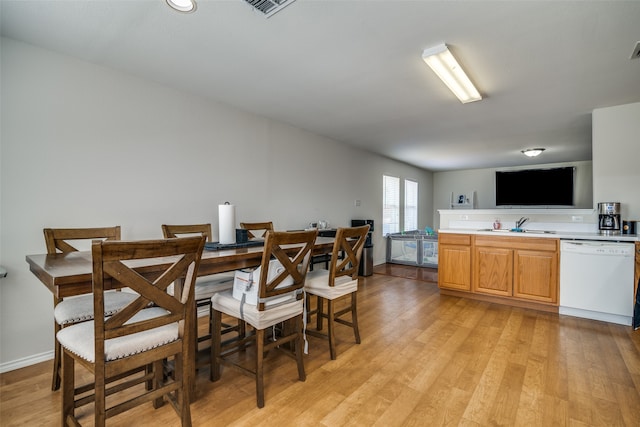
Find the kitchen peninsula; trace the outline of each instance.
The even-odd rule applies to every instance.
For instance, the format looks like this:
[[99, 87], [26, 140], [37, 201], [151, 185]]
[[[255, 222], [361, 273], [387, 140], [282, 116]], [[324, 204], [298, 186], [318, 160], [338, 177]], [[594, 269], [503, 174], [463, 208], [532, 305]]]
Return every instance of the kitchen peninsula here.
[[[439, 230], [439, 287], [442, 294], [452, 295], [559, 313], [560, 303], [560, 251], [561, 241], [594, 241], [635, 243], [635, 274], [634, 283], [638, 282], [640, 271], [640, 237], [636, 235], [604, 235], [596, 232], [563, 230], [560, 224], [558, 230], [544, 229], [532, 226], [522, 232], [514, 232], [506, 230], [452, 228]], [[629, 305], [633, 304], [629, 295]]]

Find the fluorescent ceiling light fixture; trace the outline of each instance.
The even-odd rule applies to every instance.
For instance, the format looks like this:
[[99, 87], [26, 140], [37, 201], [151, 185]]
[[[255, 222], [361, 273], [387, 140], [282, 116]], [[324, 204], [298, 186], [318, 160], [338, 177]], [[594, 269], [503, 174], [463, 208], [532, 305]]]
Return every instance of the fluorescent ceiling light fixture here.
[[172, 8], [177, 11], [187, 13], [194, 12], [197, 7], [195, 0], [166, 0], [167, 4]]
[[480, 94], [451, 53], [445, 43], [423, 51], [422, 58], [463, 104], [481, 100], [482, 98]]
[[534, 148], [530, 149], [526, 149], [521, 151], [523, 154], [529, 157], [535, 157], [539, 155], [544, 151], [545, 151], [545, 148]]

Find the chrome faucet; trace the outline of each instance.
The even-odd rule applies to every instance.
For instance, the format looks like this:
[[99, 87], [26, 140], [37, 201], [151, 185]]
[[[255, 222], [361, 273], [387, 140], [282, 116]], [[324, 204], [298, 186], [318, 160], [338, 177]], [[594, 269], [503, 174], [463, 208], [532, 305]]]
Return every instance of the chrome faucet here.
[[517, 221], [516, 222], [516, 229], [521, 229], [524, 224], [529, 221], [529, 218], [523, 217], [522, 217]]

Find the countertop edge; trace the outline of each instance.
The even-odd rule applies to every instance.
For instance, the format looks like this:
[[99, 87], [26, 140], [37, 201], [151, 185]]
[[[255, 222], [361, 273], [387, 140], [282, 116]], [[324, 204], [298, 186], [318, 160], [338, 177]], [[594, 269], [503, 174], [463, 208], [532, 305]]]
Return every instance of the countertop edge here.
[[553, 238], [569, 240], [594, 240], [616, 242], [640, 242], [640, 235], [632, 234], [605, 235], [597, 233], [571, 232], [555, 231], [554, 233], [512, 232], [491, 231], [468, 229], [438, 229], [438, 233], [464, 234], [512, 237], [541, 238]]

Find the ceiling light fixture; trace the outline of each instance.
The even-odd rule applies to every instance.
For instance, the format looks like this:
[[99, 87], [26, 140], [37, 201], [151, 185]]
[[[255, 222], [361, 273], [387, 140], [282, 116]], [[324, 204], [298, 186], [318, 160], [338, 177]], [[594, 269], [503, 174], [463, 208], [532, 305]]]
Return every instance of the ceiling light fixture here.
[[197, 7], [195, 0], [166, 0], [167, 4], [172, 8], [177, 11], [185, 13], [190, 13], [195, 11]]
[[422, 58], [463, 104], [481, 100], [482, 98], [480, 94], [451, 53], [445, 43], [423, 51]]
[[529, 157], [535, 157], [539, 155], [544, 151], [545, 151], [545, 148], [534, 148], [530, 149], [526, 149], [521, 151], [523, 154]]

